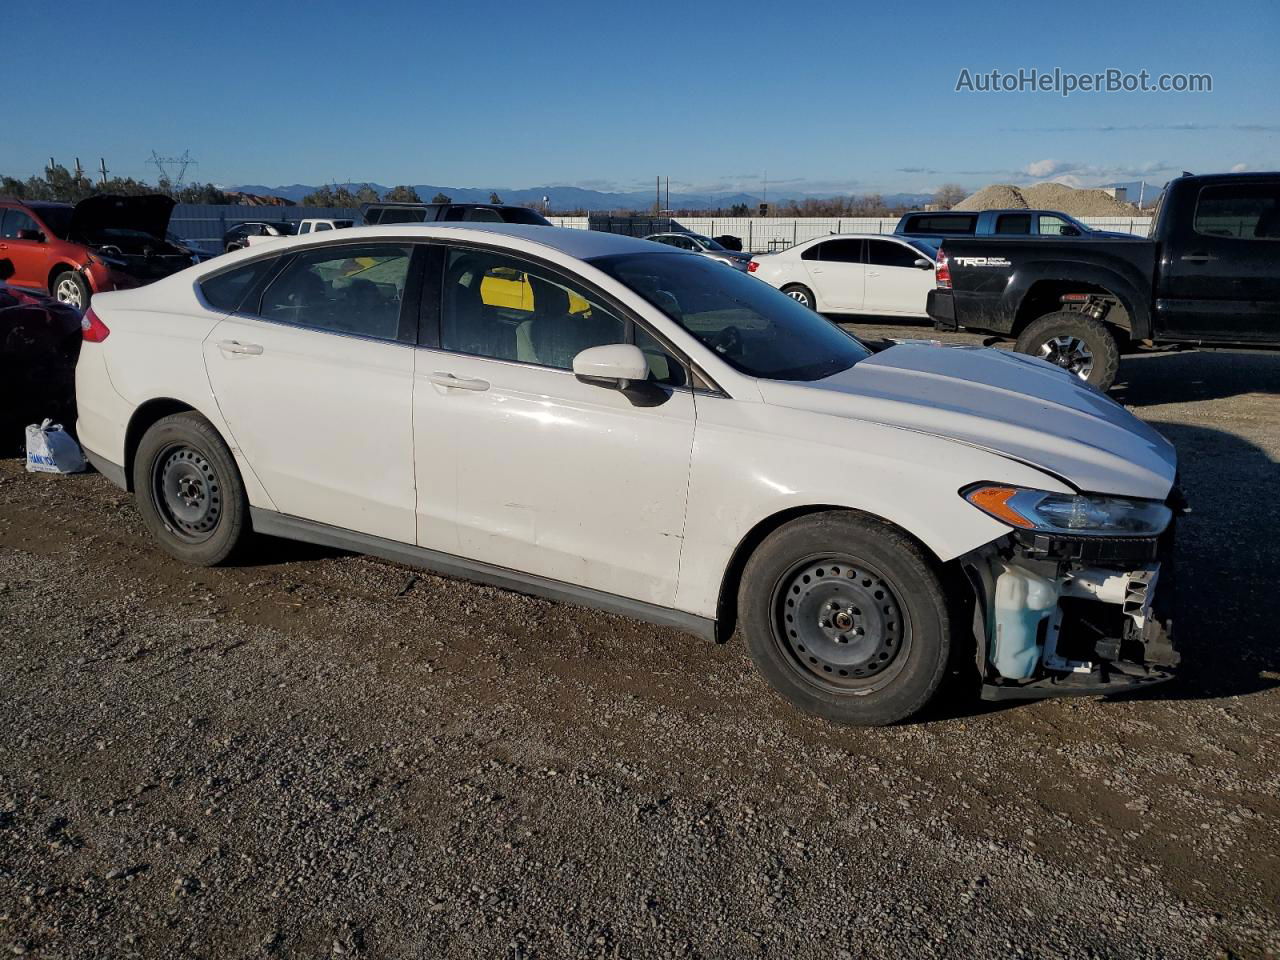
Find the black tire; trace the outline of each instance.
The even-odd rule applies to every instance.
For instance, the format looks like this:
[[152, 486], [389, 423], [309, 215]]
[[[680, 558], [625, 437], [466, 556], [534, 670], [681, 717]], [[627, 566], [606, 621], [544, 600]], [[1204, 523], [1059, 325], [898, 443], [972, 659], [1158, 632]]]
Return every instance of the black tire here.
[[229, 560], [244, 544], [250, 532], [249, 507], [241, 476], [229, 449], [211, 423], [196, 412], [185, 412], [165, 416], [145, 432], [134, 456], [132, 472], [136, 503], [145, 525], [166, 552], [185, 563], [201, 566], [214, 566]]
[[89, 305], [91, 294], [89, 287], [83, 276], [77, 270], [65, 270], [55, 276], [50, 293], [52, 297], [60, 302], [66, 303], [81, 310], [87, 309]]
[[1031, 323], [1018, 337], [1015, 346], [1015, 351], [1048, 360], [1074, 373], [1087, 383], [1104, 392], [1113, 384], [1118, 372], [1121, 353], [1120, 345], [1112, 331], [1102, 322], [1078, 313], [1063, 311], [1044, 316]]
[[807, 287], [801, 284], [789, 284], [781, 288], [781, 292], [791, 297], [816, 312], [816, 299], [812, 291]]
[[739, 590], [738, 610], [752, 660], [774, 689], [799, 709], [845, 725], [887, 725], [918, 713], [936, 693], [950, 664], [951, 630], [947, 596], [935, 565], [918, 544], [888, 524], [848, 512], [825, 512], [800, 518], [775, 531], [757, 548], [746, 564]]

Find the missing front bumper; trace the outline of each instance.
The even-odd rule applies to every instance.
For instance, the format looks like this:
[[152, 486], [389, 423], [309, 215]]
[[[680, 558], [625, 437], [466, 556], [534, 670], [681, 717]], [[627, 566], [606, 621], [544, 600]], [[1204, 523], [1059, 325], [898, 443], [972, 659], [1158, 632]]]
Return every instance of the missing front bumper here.
[[1166, 539], [1108, 544], [1095, 542], [1080, 550], [1070, 543], [1047, 543], [1010, 536], [961, 560], [974, 592], [974, 634], [984, 700], [1001, 700], [1126, 693], [1172, 679], [1180, 658], [1173, 646], [1167, 600], [1172, 596], [1171, 535]]

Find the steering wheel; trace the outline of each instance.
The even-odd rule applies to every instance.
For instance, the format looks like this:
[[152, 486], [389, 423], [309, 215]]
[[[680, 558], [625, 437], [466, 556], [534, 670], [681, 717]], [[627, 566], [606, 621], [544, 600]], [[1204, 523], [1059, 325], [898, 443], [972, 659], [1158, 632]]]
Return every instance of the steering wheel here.
[[742, 338], [740, 330], [735, 325], [728, 325], [712, 338], [709, 345], [718, 353], [724, 355], [736, 355], [741, 352], [742, 344]]

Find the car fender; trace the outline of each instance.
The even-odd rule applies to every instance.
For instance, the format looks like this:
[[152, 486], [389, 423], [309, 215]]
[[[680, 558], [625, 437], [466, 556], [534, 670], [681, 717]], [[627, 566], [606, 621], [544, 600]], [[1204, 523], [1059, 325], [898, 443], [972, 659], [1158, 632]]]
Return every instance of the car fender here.
[[1066, 483], [1036, 468], [983, 449], [926, 433], [832, 415], [699, 395], [682, 556], [676, 607], [699, 616], [715, 618], [723, 580], [741, 544], [769, 519], [811, 509], [852, 509], [885, 520], [918, 540], [941, 562], [947, 562], [1007, 534], [1010, 529], [969, 504], [959, 494], [960, 489], [982, 480], [1071, 493]]
[[1118, 261], [1115, 267], [1085, 261], [1033, 259], [1016, 265], [1005, 289], [1002, 305], [1012, 331], [1024, 300], [1035, 284], [1045, 281], [1096, 286], [1111, 292], [1121, 301], [1129, 315], [1133, 337], [1140, 340], [1151, 336], [1150, 297], [1146, 289], [1147, 279], [1125, 261]]

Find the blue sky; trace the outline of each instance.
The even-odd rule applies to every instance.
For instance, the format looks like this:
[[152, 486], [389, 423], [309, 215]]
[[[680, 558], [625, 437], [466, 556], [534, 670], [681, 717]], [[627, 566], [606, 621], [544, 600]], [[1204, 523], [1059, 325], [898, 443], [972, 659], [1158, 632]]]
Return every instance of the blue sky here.
[[[248, 4], [100, 4], [7, 0], [5, 17], [7, 94], [0, 172], [23, 176], [40, 170], [48, 157], [95, 166], [102, 155], [113, 173], [154, 180], [147, 156], [189, 153], [200, 162], [188, 176], [221, 184], [345, 181], [511, 187], [569, 184], [609, 190], [647, 189], [657, 174], [670, 176], [673, 190], [758, 190], [767, 169], [772, 193], [925, 191], [951, 180], [968, 186], [1059, 177], [1077, 184], [1137, 179], [1161, 182], [1177, 172], [1280, 168], [1280, 54], [1280, 3], [1033, 3], [649, 2], [326, 3], [277, 1]], [[1021, 67], [1089, 73], [1107, 68], [1212, 74], [1213, 93], [999, 93], [955, 93], [960, 69], [1017, 71]]]

